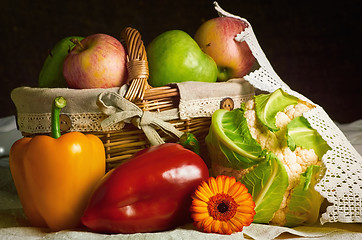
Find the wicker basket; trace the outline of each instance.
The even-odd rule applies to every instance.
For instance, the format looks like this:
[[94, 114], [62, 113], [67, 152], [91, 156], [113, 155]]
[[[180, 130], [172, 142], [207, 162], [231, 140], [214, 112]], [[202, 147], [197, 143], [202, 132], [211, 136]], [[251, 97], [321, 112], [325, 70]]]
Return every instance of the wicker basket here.
[[[140, 34], [136, 29], [130, 28], [126, 28], [122, 33], [122, 40], [126, 46], [128, 53], [127, 66], [129, 74], [130, 84], [124, 98], [135, 104], [144, 111], [150, 111], [161, 112], [167, 110], [174, 109], [179, 107], [180, 98], [179, 89], [173, 85], [169, 85], [161, 87], [151, 87], [147, 81], [149, 76], [146, 52]], [[95, 131], [89, 132], [99, 137], [104, 144], [105, 149], [107, 170], [110, 170], [124, 161], [140, 150], [149, 147], [150, 143], [143, 131], [132, 124], [125, 124], [121, 130], [102, 131]], [[177, 129], [183, 132], [190, 132], [194, 134], [199, 141], [201, 155], [207, 164], [208, 162], [207, 152], [204, 140], [208, 132], [211, 121], [211, 117], [195, 117], [197, 118], [179, 119], [168, 121]], [[166, 142], [177, 142], [178, 139], [173, 138], [166, 134], [160, 129], [156, 129], [161, 138]], [[34, 136], [34, 133], [28, 133], [20, 129], [24, 136]], [[16, 106], [18, 104], [13, 100]]]

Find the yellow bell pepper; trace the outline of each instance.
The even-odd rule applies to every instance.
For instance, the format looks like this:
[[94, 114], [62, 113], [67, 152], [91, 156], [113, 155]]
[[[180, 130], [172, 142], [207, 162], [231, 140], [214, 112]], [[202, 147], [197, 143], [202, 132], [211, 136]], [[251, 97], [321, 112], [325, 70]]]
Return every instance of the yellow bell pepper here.
[[59, 97], [54, 100], [52, 114], [52, 136], [41, 135], [31, 138], [25, 137], [15, 142], [11, 148], [9, 156], [10, 168], [16, 188], [26, 216], [33, 226], [42, 227], [47, 227], [54, 231], [75, 228], [79, 226], [81, 217], [85, 209], [93, 189], [97, 183], [105, 175], [105, 153], [103, 144], [99, 138], [90, 134], [86, 135], [79, 132], [71, 132], [60, 136], [59, 123], [59, 115], [60, 109], [66, 105], [65, 98]]

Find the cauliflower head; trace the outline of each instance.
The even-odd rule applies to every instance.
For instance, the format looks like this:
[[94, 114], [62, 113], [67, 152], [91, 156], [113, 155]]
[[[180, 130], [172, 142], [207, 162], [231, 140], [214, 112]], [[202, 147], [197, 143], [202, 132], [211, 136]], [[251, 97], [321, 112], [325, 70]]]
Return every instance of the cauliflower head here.
[[[257, 96], [244, 104], [241, 108], [230, 111], [220, 110], [214, 113], [209, 133], [206, 140], [212, 162], [212, 170], [215, 175], [225, 175], [232, 176], [244, 183], [252, 194], [256, 204], [256, 214], [253, 222], [267, 223], [284, 226], [293, 226], [315, 222], [319, 214], [319, 209], [323, 199], [313, 188], [320, 178], [320, 171], [322, 164], [321, 157], [330, 148], [317, 132], [311, 128], [307, 120], [303, 117], [303, 113], [311, 110], [314, 106], [286, 93], [280, 89], [273, 93]], [[306, 211], [313, 208], [314, 212]]]

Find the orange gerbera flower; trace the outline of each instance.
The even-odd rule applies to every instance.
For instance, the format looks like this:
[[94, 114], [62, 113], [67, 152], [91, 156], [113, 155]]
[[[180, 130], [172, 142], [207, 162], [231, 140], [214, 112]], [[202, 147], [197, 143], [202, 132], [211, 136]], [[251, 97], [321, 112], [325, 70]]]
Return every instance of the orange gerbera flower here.
[[194, 225], [205, 232], [212, 233], [231, 234], [234, 232], [241, 232], [244, 226], [248, 226], [252, 223], [255, 212], [255, 204], [250, 193], [249, 195], [248, 190], [242, 183], [237, 182], [235, 178], [222, 175], [215, 178], [211, 177], [206, 181], [203, 181], [196, 190], [194, 195], [192, 196], [191, 215], [194, 221]]

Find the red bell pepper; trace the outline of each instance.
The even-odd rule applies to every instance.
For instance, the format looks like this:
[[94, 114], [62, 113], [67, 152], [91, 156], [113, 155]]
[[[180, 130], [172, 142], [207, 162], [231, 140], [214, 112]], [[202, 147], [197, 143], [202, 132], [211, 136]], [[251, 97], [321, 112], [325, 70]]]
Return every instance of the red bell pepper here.
[[175, 143], [167, 143], [160, 145], [151, 147], [141, 151], [128, 161], [108, 172], [96, 187], [82, 218], [82, 223], [91, 230], [96, 232], [119, 233], [153, 232], [171, 229], [192, 221], [190, 215], [189, 210], [192, 201], [191, 196], [198, 185], [209, 177], [208, 168], [202, 159], [195, 153]]

